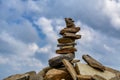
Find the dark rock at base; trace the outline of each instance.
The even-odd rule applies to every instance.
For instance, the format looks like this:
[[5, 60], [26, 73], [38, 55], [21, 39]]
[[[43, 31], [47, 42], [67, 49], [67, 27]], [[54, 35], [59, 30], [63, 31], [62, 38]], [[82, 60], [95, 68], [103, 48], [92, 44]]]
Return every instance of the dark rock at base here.
[[49, 66], [51, 67], [58, 68], [63, 66], [62, 60], [65, 59], [70, 61], [74, 59], [75, 55], [74, 53], [68, 53], [70, 54], [66, 54], [62, 55], [49, 59]]

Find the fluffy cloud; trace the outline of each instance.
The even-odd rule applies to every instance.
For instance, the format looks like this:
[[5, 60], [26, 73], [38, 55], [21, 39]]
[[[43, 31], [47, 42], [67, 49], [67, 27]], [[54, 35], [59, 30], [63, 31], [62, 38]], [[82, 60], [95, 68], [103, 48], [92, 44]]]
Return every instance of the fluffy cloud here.
[[119, 44], [120, 46], [120, 41], [119, 39], [108, 36], [107, 35], [97, 31], [93, 29], [85, 24], [84, 24], [79, 21], [76, 23], [81, 26], [81, 31], [78, 33], [82, 35], [81, 41], [80, 39], [78, 42], [78, 46], [77, 44], [78, 51], [76, 55], [77, 55], [77, 58], [81, 58], [79, 57], [82, 56], [84, 54], [89, 54], [99, 61], [103, 63], [105, 65], [113, 68], [120, 69], [118, 65], [120, 64], [120, 63], [114, 61], [118, 60], [116, 61], [119, 61], [120, 60], [119, 57], [120, 54], [119, 53], [120, 49]]
[[[3, 65], [9, 65], [11, 68], [12, 66], [10, 74], [11, 72], [12, 74], [12, 70], [17, 70], [15, 71], [21, 72], [22, 69], [23, 71], [25, 66], [27, 67], [28, 65], [28, 69], [24, 70], [27, 71], [31, 69], [31, 71], [34, 67], [35, 70], [38, 70], [43, 67], [43, 66], [42, 62], [34, 57], [36, 52], [40, 49], [37, 45], [38, 44], [33, 43], [29, 44], [27, 44], [17, 39], [16, 39], [7, 33], [5, 32], [1, 33], [0, 34], [0, 40], [4, 42], [5, 43], [7, 43], [6, 47], [3, 46], [3, 47], [5, 51], [0, 52], [0, 64]], [[8, 47], [11, 51], [12, 52], [7, 52], [8, 48], [7, 50]], [[3, 69], [5, 69], [4, 67]]]
[[51, 24], [52, 24], [52, 21], [47, 19], [43, 17], [39, 19], [36, 24], [40, 25], [39, 26], [39, 27], [46, 36], [51, 42], [55, 41], [57, 38], [56, 32], [54, 30]]
[[45, 37], [44, 41], [47, 45], [40, 49], [42, 50], [46, 53], [49, 53], [49, 58], [56, 56], [55, 51], [57, 48], [56, 49], [57, 43], [57, 39], [61, 36], [58, 35], [61, 28], [65, 27], [61, 25], [65, 24], [64, 23], [63, 20], [59, 19], [49, 19], [45, 17], [40, 17], [36, 22], [35, 20], [35, 24], [39, 26], [37, 27], [41, 30]]
[[76, 41], [78, 45], [76, 46], [78, 50], [78, 52], [76, 52], [76, 58], [82, 59], [81, 58], [82, 54], [89, 54], [101, 62], [105, 65], [118, 69], [120, 69], [118, 65], [120, 64], [119, 62], [114, 62], [120, 60], [118, 56], [119, 56], [120, 48], [120, 43], [119, 39], [120, 39], [119, 33], [120, 35], [119, 26], [120, 20], [119, 16], [120, 12], [120, 7], [119, 0], [107, 0], [89, 0], [91, 1], [86, 0], [82, 1], [83, 0], [69, 0], [71, 1], [67, 2], [64, 0], [58, 0], [60, 1], [52, 0], [53, 1], [45, 0], [18, 0], [14, 1], [6, 0], [1, 0], [0, 3], [0, 11], [1, 9], [0, 16], [0, 62], [1, 68], [0, 70], [5, 73], [4, 74], [0, 73], [0, 79], [9, 75], [17, 73], [20, 73], [32, 70], [37, 70], [37, 71], [48, 64], [48, 59], [54, 56], [56, 56], [55, 51], [57, 49], [56, 44], [57, 46], [57, 39], [61, 37], [59, 34], [60, 30], [65, 27], [64, 17], [71, 17], [75, 20], [76, 24], [76, 26], [80, 25], [81, 29], [81, 30], [78, 34], [82, 34], [82, 38], [80, 40]]
[[[45, 65], [46, 65], [41, 62], [40, 59], [37, 59], [35, 56], [39, 54], [39, 58], [40, 58], [41, 54], [45, 54], [44, 53], [48, 55], [48, 58], [55, 56], [56, 45], [57, 43], [57, 38], [61, 37], [59, 36], [58, 35], [58, 30], [59, 30], [65, 26], [64, 22], [60, 19], [50, 19], [44, 17], [40, 17], [35, 23], [45, 36], [44, 43], [47, 43], [43, 46], [39, 47], [38, 44], [34, 43], [25, 43], [18, 39], [17, 39], [6, 32], [2, 32], [0, 35], [0, 40], [6, 43], [10, 47], [8, 47], [12, 52], [6, 55], [1, 55], [0, 60], [1, 58], [1, 64], [7, 64], [12, 66], [14, 70], [22, 70], [22, 68], [28, 70], [36, 68], [39, 69]], [[114, 38], [113, 38], [95, 30], [87, 25], [82, 23], [81, 21], [77, 21], [76, 24], [77, 27], [78, 25], [81, 27], [81, 31], [78, 33], [82, 35], [82, 38], [76, 42], [79, 44], [77, 46], [78, 52], [76, 52], [76, 58], [77, 58], [81, 59], [80, 55], [81, 56], [86, 53], [89, 54], [101, 62], [105, 65], [115, 68], [119, 69], [118, 65], [119, 63], [113, 61], [115, 60], [119, 60], [119, 55], [118, 53], [120, 49], [119, 44], [120, 46], [120, 42], [118, 39]], [[27, 66], [30, 67], [27, 69], [22, 67]], [[59, 25], [63, 25], [64, 26], [59, 26]], [[54, 25], [53, 26], [53, 21], [54, 23]], [[55, 22], [54, 22], [55, 20], [57, 21]], [[47, 60], [47, 57], [46, 58]]]
[[[104, 65], [109, 66], [114, 68], [119, 69], [119, 63], [116, 62], [112, 59], [119, 60], [119, 57], [116, 57], [120, 55], [119, 54], [120, 47], [118, 47], [120, 44], [120, 43], [119, 39], [115, 38], [112, 37], [100, 32], [85, 24], [80, 21], [76, 21], [76, 26], [80, 26], [81, 27], [81, 31], [77, 34], [81, 34], [82, 36], [82, 38], [76, 42], [78, 43], [77, 47], [78, 51], [76, 54], [76, 57], [80, 59], [81, 59], [80, 55], [81, 56], [84, 54], [89, 54], [104, 64]], [[63, 26], [66, 26], [64, 25], [66, 24], [63, 25], [63, 23], [65, 22], [61, 22], [61, 21], [61, 19], [57, 19], [55, 23], [54, 19], [48, 19], [44, 17], [39, 18], [41, 19], [38, 19], [37, 25], [38, 23], [40, 30], [41, 28], [43, 32], [47, 32], [43, 34], [47, 35], [46, 36], [47, 41], [52, 41], [50, 40], [52, 39], [53, 40], [57, 35], [56, 34], [60, 32], [58, 31], [63, 28]], [[53, 43], [51, 42], [50, 45], [54, 45], [54, 50], [52, 52], [54, 52], [56, 46], [55, 42], [56, 44], [55, 40]], [[57, 25], [59, 25], [59, 24], [57, 24], [57, 20], [58, 21], [60, 21], [62, 26], [59, 28]], [[52, 35], [52, 36], [47, 33], [49, 32], [54, 33], [55, 35]], [[56, 23], [56, 24], [56, 26], [53, 26], [53, 20], [55, 24]], [[49, 27], [48, 28], [49, 29], [45, 29], [45, 26]], [[40, 25], [43, 24], [46, 23], [46, 25]], [[58, 28], [59, 29], [54, 29], [54, 28]], [[52, 37], [54, 37], [53, 38], [49, 38], [51, 37], [50, 36]], [[55, 53], [51, 53], [53, 54]], [[49, 26], [48, 25], [49, 23]], [[45, 30], [47, 31], [44, 31]]]
[[105, 0], [104, 3], [103, 8], [103, 12], [108, 16], [110, 20], [112, 25], [113, 25], [113, 27], [120, 30], [120, 2], [115, 0]]

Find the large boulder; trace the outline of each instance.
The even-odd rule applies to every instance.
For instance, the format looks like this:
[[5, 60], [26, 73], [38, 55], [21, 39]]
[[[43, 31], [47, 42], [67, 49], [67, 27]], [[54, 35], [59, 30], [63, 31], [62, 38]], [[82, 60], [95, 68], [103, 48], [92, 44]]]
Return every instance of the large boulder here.
[[43, 80], [45, 76], [45, 75], [48, 71], [49, 70], [53, 68], [50, 67], [46, 67], [44, 68], [40, 71], [39, 71], [37, 75], [39, 78], [39, 80]]
[[67, 71], [66, 69], [50, 69], [46, 74], [44, 79], [47, 80], [59, 80], [63, 79], [68, 80], [73, 80], [70, 75]]
[[61, 56], [54, 57], [50, 59], [49, 60], [49, 66], [55, 68], [61, 68], [59, 67], [63, 66], [62, 60], [65, 59], [69, 61], [72, 61], [74, 59], [75, 55], [74, 53], [68, 53], [70, 54], [59, 55]]
[[105, 80], [103, 79], [110, 80], [112, 78], [116, 76], [116, 74], [112, 72], [106, 70], [103, 72], [100, 71], [95, 69], [87, 64], [83, 64], [79, 62], [77, 63], [76, 64], [76, 70], [79, 75], [91, 75], [92, 76], [97, 75], [99, 76], [95, 76], [95, 79], [96, 80], [96, 78], [98, 79], [99, 77], [99, 80], [101, 76], [101, 80]]

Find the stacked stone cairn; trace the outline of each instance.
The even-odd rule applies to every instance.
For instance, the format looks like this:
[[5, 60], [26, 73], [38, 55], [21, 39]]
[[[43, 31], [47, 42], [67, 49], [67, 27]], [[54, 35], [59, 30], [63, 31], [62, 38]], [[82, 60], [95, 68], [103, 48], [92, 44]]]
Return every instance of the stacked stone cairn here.
[[63, 37], [58, 39], [58, 43], [57, 47], [60, 47], [60, 49], [56, 50], [56, 53], [61, 55], [56, 57], [55, 57], [49, 60], [49, 63], [50, 67], [58, 68], [59, 67], [63, 66], [62, 59], [67, 59], [65, 60], [72, 61], [75, 57], [75, 51], [77, 51], [77, 49], [75, 47], [76, 43], [75, 42], [76, 39], [80, 39], [81, 37], [81, 35], [79, 35], [75, 34], [79, 31], [80, 31], [80, 27], [76, 27], [73, 20], [71, 19], [73, 18], [65, 18], [66, 26], [66, 28], [65, 28], [60, 31], [60, 35], [63, 35], [61, 36]]
[[79, 35], [75, 34], [79, 31], [80, 31], [80, 27], [76, 27], [74, 24], [74, 21], [70, 18], [65, 18], [66, 26], [66, 28], [65, 28], [60, 31], [60, 35], [62, 35], [62, 37], [58, 39], [58, 45], [56, 46], [60, 47], [56, 52], [57, 54], [61, 54], [59, 56], [49, 59], [49, 66], [44, 68], [39, 72], [37, 73], [34, 71], [26, 72], [28, 73], [18, 74], [12, 75], [8, 77], [3, 79], [4, 80], [120, 80], [120, 71], [112, 69], [112, 68], [107, 67], [103, 65], [99, 62], [90, 56], [88, 55], [83, 55], [82, 57], [87, 64], [82, 64], [84, 63], [78, 62], [81, 60], [75, 60], [75, 51], [77, 51], [75, 47], [76, 43], [75, 42], [76, 39], [80, 39], [81, 37], [81, 35]]

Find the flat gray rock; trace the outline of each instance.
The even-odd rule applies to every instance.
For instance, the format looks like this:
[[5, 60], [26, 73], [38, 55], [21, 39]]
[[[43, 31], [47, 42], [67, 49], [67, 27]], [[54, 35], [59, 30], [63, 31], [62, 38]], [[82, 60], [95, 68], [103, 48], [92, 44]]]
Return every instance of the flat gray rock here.
[[106, 71], [102, 72], [91, 67], [87, 64], [83, 64], [79, 62], [77, 63], [76, 64], [76, 70], [78, 74], [83, 75], [91, 75], [92, 76], [97, 75], [102, 77], [107, 80], [108, 80], [116, 76], [115, 73], [113, 73], [109, 71], [105, 70]]

